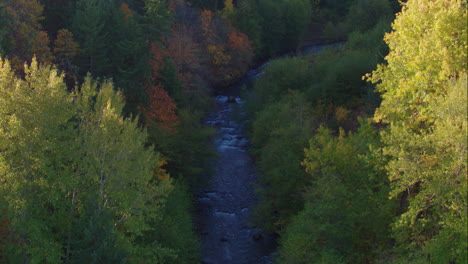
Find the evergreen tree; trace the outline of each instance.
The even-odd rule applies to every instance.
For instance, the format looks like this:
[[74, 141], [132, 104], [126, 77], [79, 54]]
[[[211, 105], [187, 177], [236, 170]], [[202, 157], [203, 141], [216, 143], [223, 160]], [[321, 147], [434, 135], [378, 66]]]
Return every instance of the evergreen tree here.
[[0, 55], [4, 56], [8, 49], [8, 46], [9, 38], [7, 34], [8, 33], [7, 26], [8, 25], [6, 13], [5, 8], [5, 0], [0, 0], [0, 49]]
[[118, 238], [111, 221], [113, 215], [107, 210], [99, 210], [96, 205], [91, 204], [86, 207], [86, 210], [81, 217], [80, 221], [73, 230], [74, 234], [74, 240], [71, 246], [73, 249], [71, 259], [69, 263], [88, 263], [92, 264], [107, 263], [126, 263], [128, 253], [125, 249], [118, 245]]
[[160, 37], [165, 34], [168, 30], [170, 23], [171, 14], [168, 9], [168, 4], [166, 0], [145, 0], [145, 20], [147, 26], [146, 31], [148, 35], [147, 39], [154, 41], [159, 41]]
[[116, 5], [111, 9], [110, 20], [111, 29], [109, 33], [110, 42], [113, 48], [109, 50], [109, 54], [111, 63], [111, 70], [109, 74], [113, 79], [117, 87], [123, 91], [126, 101], [125, 112], [135, 115], [139, 113], [138, 108], [147, 105], [148, 99], [144, 90], [149, 80], [150, 69], [148, 64], [149, 52], [148, 46], [145, 38], [143, 26], [138, 21], [138, 15], [128, 8], [128, 6], [123, 2], [118, 9]]
[[85, 75], [89, 72], [96, 76], [105, 76], [109, 71], [110, 64], [109, 57], [109, 33], [107, 30], [108, 17], [110, 10], [108, 1], [94, 0], [79, 0], [76, 4], [76, 10], [72, 22], [72, 32], [78, 42], [80, 49], [80, 53], [77, 57], [77, 62], [81, 76]]

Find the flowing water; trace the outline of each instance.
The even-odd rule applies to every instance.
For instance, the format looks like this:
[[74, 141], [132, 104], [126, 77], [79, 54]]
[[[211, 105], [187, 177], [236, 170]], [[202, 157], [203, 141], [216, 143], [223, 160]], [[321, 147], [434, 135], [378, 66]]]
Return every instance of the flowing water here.
[[274, 248], [274, 239], [249, 223], [251, 211], [257, 200], [253, 184], [256, 180], [255, 169], [251, 158], [248, 153], [249, 144], [242, 126], [234, 120], [233, 113], [242, 102], [239, 97], [220, 95], [216, 97], [217, 108], [205, 122], [216, 128], [218, 132], [214, 144], [219, 155], [216, 160], [215, 169], [209, 187], [204, 189], [197, 193], [200, 223], [200, 233], [203, 246], [202, 253], [202, 263], [209, 264], [262, 264], [271, 263], [270, 256]]
[[[214, 170], [209, 186], [196, 193], [198, 213], [197, 218], [199, 233], [203, 247], [202, 252], [202, 264], [271, 264], [275, 248], [275, 239], [250, 223], [250, 215], [257, 201], [255, 190], [256, 174], [253, 162], [248, 153], [249, 143], [242, 125], [233, 117], [236, 111], [242, 111], [242, 101], [239, 95], [240, 86], [262, 75], [264, 68], [271, 62], [266, 62], [255, 70], [251, 70], [243, 81], [220, 95], [216, 96], [216, 108], [205, 122], [217, 129], [214, 145], [219, 155], [215, 161]], [[305, 46], [300, 54], [316, 54], [327, 46]]]

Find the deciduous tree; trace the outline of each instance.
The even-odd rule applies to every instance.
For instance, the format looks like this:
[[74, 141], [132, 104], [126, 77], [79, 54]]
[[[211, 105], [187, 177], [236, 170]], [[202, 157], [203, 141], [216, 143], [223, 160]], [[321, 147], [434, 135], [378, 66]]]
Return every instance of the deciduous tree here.
[[385, 144], [384, 152], [392, 158], [387, 167], [392, 186], [391, 197], [406, 205], [394, 224], [395, 236], [400, 247], [399, 256], [394, 262], [416, 263], [427, 262], [439, 263], [466, 262], [467, 254], [466, 207], [467, 209], [466, 190], [467, 164], [466, 128], [467, 122], [466, 99], [467, 23], [466, 1], [420, 0], [410, 0], [404, 4], [402, 12], [397, 17], [392, 26], [394, 31], [386, 35], [385, 39], [390, 48], [390, 54], [386, 57], [387, 65], [380, 65], [372, 75], [371, 80], [379, 83], [377, 87], [382, 94], [383, 101], [375, 116], [375, 120], [383, 122], [389, 126], [382, 134], [382, 139]]
[[54, 53], [56, 60], [57, 65], [64, 71], [69, 75], [73, 75], [78, 73], [76, 67], [73, 63], [73, 58], [78, 54], [79, 50], [79, 45], [73, 40], [73, 34], [69, 30], [65, 29], [60, 29], [57, 34], [57, 38], [54, 42]]
[[16, 70], [21, 70], [23, 66], [24, 62], [31, 60], [34, 54], [42, 62], [51, 63], [53, 58], [52, 54], [49, 47], [49, 39], [47, 33], [42, 31], [42, 25], [40, 24], [43, 19], [43, 6], [36, 0], [7, 0], [4, 5], [8, 25], [7, 30], [11, 39], [10, 54], [13, 66]]

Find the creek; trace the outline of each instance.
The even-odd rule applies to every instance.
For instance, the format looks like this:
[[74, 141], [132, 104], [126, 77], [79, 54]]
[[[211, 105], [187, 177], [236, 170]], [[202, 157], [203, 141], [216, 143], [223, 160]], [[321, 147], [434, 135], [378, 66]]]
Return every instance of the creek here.
[[[214, 171], [207, 188], [202, 189], [195, 193], [197, 208], [196, 216], [199, 235], [202, 243], [202, 264], [271, 264], [276, 247], [274, 236], [267, 234], [251, 223], [251, 215], [258, 200], [255, 190], [255, 184], [257, 180], [254, 163], [248, 152], [250, 144], [247, 138], [243, 124], [235, 116], [242, 112], [243, 102], [240, 96], [240, 87], [261, 75], [268, 61], [256, 69], [250, 71], [240, 83], [215, 96], [216, 104], [215, 108], [204, 122], [217, 130], [213, 145], [218, 154], [214, 163]], [[303, 53], [316, 53], [324, 49], [325, 45], [319, 46], [305, 46]]]

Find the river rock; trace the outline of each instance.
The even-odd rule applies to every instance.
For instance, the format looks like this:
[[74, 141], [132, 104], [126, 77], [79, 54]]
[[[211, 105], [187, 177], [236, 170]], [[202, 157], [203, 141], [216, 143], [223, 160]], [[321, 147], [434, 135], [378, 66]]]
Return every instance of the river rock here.
[[237, 103], [236, 99], [237, 98], [233, 96], [229, 96], [227, 102], [230, 103]]
[[257, 241], [261, 239], [262, 238], [262, 234], [260, 233], [256, 233], [252, 235], [252, 238]]

